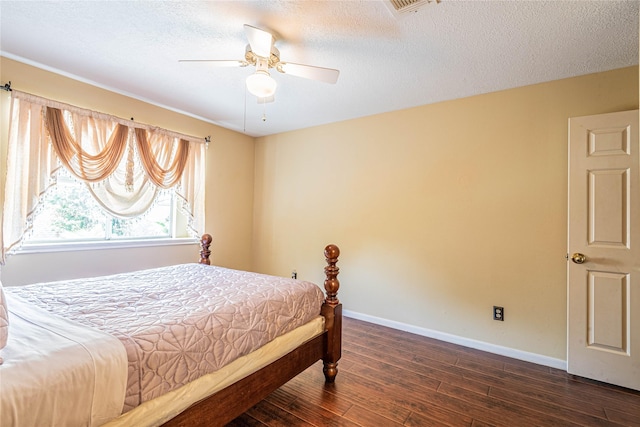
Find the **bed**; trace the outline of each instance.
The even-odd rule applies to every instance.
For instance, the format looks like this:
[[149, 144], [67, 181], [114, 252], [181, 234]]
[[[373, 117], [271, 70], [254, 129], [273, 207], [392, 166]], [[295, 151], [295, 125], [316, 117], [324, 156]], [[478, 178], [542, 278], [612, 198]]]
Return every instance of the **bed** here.
[[336, 245], [328, 245], [323, 252], [326, 258], [324, 292], [310, 282], [210, 266], [211, 235], [205, 234], [201, 239], [200, 262], [94, 278], [3, 288], [9, 320], [8, 339], [0, 354], [4, 361], [0, 368], [0, 411], [4, 425], [15, 425], [198, 426], [221, 426], [231, 421], [318, 360], [322, 360], [325, 381], [334, 382], [341, 353], [341, 305], [337, 297], [339, 286], [337, 260], [340, 252]]

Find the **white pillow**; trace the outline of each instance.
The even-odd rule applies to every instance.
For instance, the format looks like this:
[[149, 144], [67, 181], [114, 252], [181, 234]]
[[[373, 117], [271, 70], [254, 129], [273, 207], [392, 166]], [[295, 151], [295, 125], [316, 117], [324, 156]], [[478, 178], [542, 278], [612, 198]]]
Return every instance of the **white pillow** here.
[[[9, 317], [5, 296], [2, 288], [2, 284], [0, 281], [0, 350], [6, 346], [8, 336], [9, 322], [8, 315]], [[0, 364], [2, 364], [2, 359], [0, 356]]]

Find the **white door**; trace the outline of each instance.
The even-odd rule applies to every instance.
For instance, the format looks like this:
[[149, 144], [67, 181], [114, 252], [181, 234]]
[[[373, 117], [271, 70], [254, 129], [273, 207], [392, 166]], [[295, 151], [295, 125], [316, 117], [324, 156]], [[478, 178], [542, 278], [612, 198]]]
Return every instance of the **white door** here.
[[568, 247], [568, 373], [640, 390], [640, 146], [638, 138], [638, 110], [624, 112], [574, 118], [569, 120], [569, 222]]

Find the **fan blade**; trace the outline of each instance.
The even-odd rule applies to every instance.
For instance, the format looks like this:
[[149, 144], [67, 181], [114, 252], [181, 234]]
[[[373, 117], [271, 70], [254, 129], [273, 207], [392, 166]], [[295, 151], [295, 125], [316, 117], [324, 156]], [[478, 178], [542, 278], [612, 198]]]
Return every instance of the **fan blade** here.
[[201, 60], [179, 60], [179, 62], [206, 62], [210, 64], [215, 67], [245, 67], [249, 65], [248, 61], [240, 60], [207, 60], [203, 59]]
[[326, 68], [306, 65], [291, 63], [280, 62], [277, 67], [277, 70], [283, 73], [324, 82], [334, 84], [336, 83], [339, 75], [339, 70], [335, 69]]
[[266, 58], [269, 58], [271, 54], [271, 49], [273, 42], [273, 38], [272, 34], [264, 30], [245, 24], [244, 26], [246, 35], [250, 45], [253, 53], [258, 56]]

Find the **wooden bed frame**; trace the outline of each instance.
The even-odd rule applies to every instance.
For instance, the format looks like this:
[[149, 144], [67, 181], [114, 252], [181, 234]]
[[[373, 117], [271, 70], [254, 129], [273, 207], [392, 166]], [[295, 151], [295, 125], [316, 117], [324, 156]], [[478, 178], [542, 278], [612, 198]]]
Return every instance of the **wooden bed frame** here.
[[[341, 355], [342, 317], [342, 306], [337, 297], [340, 284], [337, 278], [340, 269], [336, 266], [340, 252], [336, 245], [327, 245], [324, 251], [327, 265], [324, 269], [326, 278], [324, 282], [326, 297], [322, 305], [321, 312], [325, 319], [325, 329], [322, 334], [306, 342], [281, 358], [239, 381], [195, 404], [163, 425], [167, 427], [184, 426], [223, 426], [245, 412], [288, 381], [319, 360], [323, 360], [323, 370], [326, 382], [333, 383], [338, 372], [337, 365]], [[212, 237], [206, 233], [201, 240], [200, 263], [209, 265], [210, 247]]]

